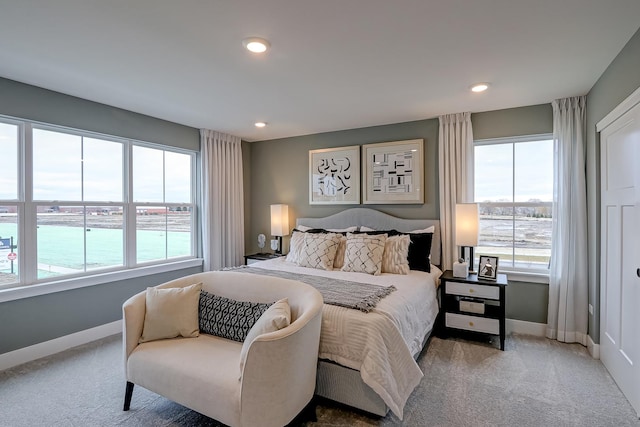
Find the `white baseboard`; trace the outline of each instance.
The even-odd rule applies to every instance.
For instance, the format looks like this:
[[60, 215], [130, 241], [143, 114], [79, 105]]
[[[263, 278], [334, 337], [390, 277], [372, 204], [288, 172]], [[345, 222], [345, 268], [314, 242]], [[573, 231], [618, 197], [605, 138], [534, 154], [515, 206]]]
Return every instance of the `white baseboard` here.
[[595, 343], [590, 336], [588, 336], [587, 343], [587, 348], [589, 352], [590, 355], [595, 359], [600, 359], [600, 345]]
[[84, 344], [112, 335], [122, 332], [122, 320], [109, 323], [44, 342], [2, 354], [0, 354], [0, 371], [28, 362], [60, 352], [76, 346]]
[[505, 323], [506, 333], [508, 335], [512, 333], [531, 335], [544, 337], [546, 334], [546, 330], [547, 324], [538, 323], [512, 319], [507, 318]]

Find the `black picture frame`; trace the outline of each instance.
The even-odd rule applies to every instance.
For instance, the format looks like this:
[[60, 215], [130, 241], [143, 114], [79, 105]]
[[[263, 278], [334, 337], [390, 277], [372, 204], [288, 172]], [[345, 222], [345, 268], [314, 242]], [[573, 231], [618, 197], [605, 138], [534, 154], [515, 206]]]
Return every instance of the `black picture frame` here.
[[479, 258], [478, 273], [478, 277], [487, 280], [497, 280], [499, 258], [496, 256], [480, 255]]

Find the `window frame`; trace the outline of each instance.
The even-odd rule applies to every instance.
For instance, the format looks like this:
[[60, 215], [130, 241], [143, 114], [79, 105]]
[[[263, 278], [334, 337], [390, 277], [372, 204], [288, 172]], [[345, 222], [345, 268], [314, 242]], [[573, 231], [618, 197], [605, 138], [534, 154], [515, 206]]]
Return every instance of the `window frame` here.
[[[515, 202], [516, 176], [515, 169], [516, 153], [513, 149], [511, 167], [512, 165], [512, 189], [513, 201], [509, 202], [483, 202], [476, 200], [474, 194], [474, 202], [479, 204], [479, 207], [485, 206], [509, 208], [513, 209], [512, 213], [513, 233], [512, 238], [511, 255], [515, 261], [516, 254], [515, 237], [515, 223], [517, 220], [515, 213], [515, 209], [522, 207], [543, 207], [552, 209], [553, 205], [553, 201], [549, 202]], [[515, 148], [515, 144], [529, 142], [553, 140], [553, 133], [542, 133], [544, 134], [525, 135], [506, 137], [479, 139], [473, 141], [474, 153], [473, 176], [475, 189], [475, 151], [476, 147], [505, 144], [512, 144]], [[500, 265], [501, 272], [507, 273], [512, 280], [520, 280], [537, 283], [548, 283], [549, 279], [549, 267], [545, 268], [529, 268], [513, 266], [508, 266]]]
[[[19, 256], [17, 260], [18, 280], [9, 284], [0, 285], [0, 302], [109, 282], [202, 265], [202, 260], [199, 256], [200, 239], [198, 225], [199, 200], [198, 195], [199, 170], [197, 166], [199, 155], [197, 151], [73, 128], [0, 115], [0, 122], [18, 126], [18, 200], [1, 199], [0, 206], [17, 206], [17, 237]], [[155, 202], [149, 205], [168, 207], [175, 205], [190, 207], [190, 255], [140, 262], [136, 261], [136, 222], [135, 207], [144, 203], [134, 203], [132, 195], [133, 179], [131, 153], [134, 145], [170, 152], [180, 153], [190, 156], [191, 176], [190, 203], [175, 203]], [[122, 144], [122, 201], [70, 200], [33, 200], [34, 171], [33, 154], [34, 147], [33, 142], [34, 128], [75, 135], [85, 138], [93, 138]], [[75, 206], [79, 207], [112, 206], [123, 207], [123, 265], [88, 270], [86, 255], [84, 261], [83, 272], [43, 278], [38, 278], [37, 217], [37, 207], [50, 204], [60, 206]]]

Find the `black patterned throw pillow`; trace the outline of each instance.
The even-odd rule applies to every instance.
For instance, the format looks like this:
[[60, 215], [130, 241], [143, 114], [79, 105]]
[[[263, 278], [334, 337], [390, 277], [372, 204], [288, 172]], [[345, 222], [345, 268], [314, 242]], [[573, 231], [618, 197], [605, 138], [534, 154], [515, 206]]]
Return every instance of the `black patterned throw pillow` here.
[[201, 291], [199, 303], [199, 324], [200, 332], [225, 338], [243, 343], [249, 331], [264, 312], [268, 309], [271, 304], [265, 303], [242, 302], [212, 294], [205, 291]]

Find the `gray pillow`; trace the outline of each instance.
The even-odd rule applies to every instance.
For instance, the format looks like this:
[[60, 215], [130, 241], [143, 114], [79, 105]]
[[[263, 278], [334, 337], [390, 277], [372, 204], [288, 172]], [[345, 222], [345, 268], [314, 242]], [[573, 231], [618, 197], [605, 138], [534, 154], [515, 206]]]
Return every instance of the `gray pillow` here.
[[239, 301], [215, 295], [201, 290], [199, 302], [199, 324], [200, 332], [221, 337], [240, 342], [244, 342], [249, 331], [264, 312], [268, 309], [271, 304], [265, 303], [258, 303]]

